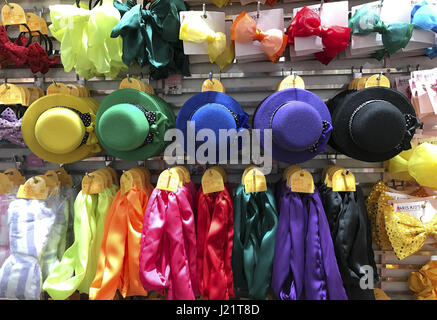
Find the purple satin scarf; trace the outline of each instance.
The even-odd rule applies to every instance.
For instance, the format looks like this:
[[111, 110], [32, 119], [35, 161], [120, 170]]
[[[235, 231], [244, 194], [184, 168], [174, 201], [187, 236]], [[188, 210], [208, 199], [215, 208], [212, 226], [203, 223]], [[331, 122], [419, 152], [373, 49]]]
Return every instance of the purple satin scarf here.
[[277, 298], [283, 300], [347, 300], [337, 263], [329, 227], [317, 188], [313, 194], [297, 194], [288, 189], [283, 193], [280, 203], [280, 210], [273, 265], [272, 288]]

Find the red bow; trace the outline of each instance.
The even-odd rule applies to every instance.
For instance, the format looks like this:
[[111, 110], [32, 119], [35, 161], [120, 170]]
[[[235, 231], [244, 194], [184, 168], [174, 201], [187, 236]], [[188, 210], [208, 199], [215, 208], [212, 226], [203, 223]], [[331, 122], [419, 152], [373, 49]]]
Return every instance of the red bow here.
[[206, 299], [221, 300], [227, 300], [234, 297], [233, 277], [231, 261], [232, 255], [234, 226], [233, 221], [233, 207], [231, 197], [226, 186], [224, 191], [208, 194], [204, 194], [200, 187], [198, 194], [197, 227], [197, 266], [199, 281], [199, 287], [201, 295]]
[[303, 7], [296, 15], [290, 24], [286, 32], [288, 35], [288, 41], [290, 44], [294, 44], [294, 37], [303, 37], [316, 36], [321, 37], [324, 48], [322, 52], [314, 53], [317, 60], [326, 65], [339, 53], [345, 50], [350, 41], [350, 28], [338, 26], [336, 26], [325, 28], [321, 25], [321, 20], [319, 15], [307, 7]]

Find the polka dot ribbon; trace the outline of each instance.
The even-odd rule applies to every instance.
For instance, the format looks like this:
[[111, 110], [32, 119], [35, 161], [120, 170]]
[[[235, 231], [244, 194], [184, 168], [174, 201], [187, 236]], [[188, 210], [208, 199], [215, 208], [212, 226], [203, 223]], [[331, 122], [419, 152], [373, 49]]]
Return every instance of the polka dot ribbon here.
[[[152, 126], [155, 126], [157, 121], [157, 113], [152, 111], [148, 111], [143, 107], [139, 105], [135, 104], [132, 104], [142, 112], [143, 112], [149, 124], [150, 128], [151, 129], [152, 129]], [[152, 130], [149, 130], [149, 132], [142, 146], [139, 147], [142, 147], [147, 144], [151, 144], [153, 142], [153, 138], [156, 133]]]
[[325, 149], [326, 143], [328, 139], [328, 134], [333, 128], [331, 124], [327, 121], [323, 120], [323, 128], [322, 133], [318, 141], [311, 146], [308, 150], [309, 152], [314, 153], [322, 152]]

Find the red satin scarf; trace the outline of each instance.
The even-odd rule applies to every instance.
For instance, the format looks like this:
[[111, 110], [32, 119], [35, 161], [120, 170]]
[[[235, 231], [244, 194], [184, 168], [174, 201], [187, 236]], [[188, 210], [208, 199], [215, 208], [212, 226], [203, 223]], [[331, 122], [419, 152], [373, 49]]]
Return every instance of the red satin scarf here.
[[227, 300], [234, 297], [233, 277], [231, 261], [232, 257], [233, 237], [234, 231], [232, 199], [227, 187], [224, 191], [208, 194], [204, 194], [201, 187], [198, 192], [197, 221], [197, 264], [199, 280], [199, 287], [202, 297], [213, 300]]
[[143, 226], [144, 214], [149, 199], [148, 188], [139, 190], [135, 187], [123, 195], [119, 189], [108, 212], [105, 227], [105, 233], [102, 241], [96, 275], [91, 285], [89, 296], [90, 300], [108, 300], [113, 299], [118, 289], [123, 297], [140, 295], [147, 296], [147, 291], [144, 290], [139, 278], [139, 256], [141, 240], [141, 234]]
[[288, 36], [288, 41], [290, 44], [294, 44], [294, 37], [303, 37], [316, 36], [321, 37], [324, 48], [322, 52], [314, 53], [317, 60], [326, 65], [339, 53], [345, 50], [350, 41], [350, 28], [338, 26], [336, 26], [325, 28], [321, 25], [321, 20], [319, 15], [307, 7], [305, 6], [298, 12], [291, 22], [286, 32]]
[[179, 187], [176, 192], [172, 192], [156, 189], [152, 193], [146, 209], [141, 240], [140, 258], [140, 279], [144, 288], [149, 291], [156, 291], [163, 296], [167, 293], [167, 300], [193, 300], [198, 293], [198, 288], [196, 260], [196, 239], [194, 217], [190, 201], [191, 197], [189, 189], [185, 187]]

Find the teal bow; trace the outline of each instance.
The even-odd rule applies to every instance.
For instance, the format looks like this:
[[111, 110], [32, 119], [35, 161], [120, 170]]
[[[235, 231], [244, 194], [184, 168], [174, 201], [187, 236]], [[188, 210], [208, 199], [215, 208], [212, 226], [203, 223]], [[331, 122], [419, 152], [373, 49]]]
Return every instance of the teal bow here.
[[413, 32], [414, 26], [413, 24], [397, 22], [387, 25], [381, 20], [379, 14], [369, 5], [367, 4], [357, 10], [354, 15], [349, 21], [349, 28], [351, 28], [351, 34], [356, 35], [367, 35], [374, 32], [380, 33], [382, 36], [382, 40], [384, 48], [375, 52], [374, 57], [379, 60], [380, 60], [387, 54], [391, 55], [401, 49], [406, 47], [411, 38]]
[[122, 16], [121, 20], [112, 30], [111, 37], [121, 36], [123, 40], [123, 62], [128, 66], [135, 60], [140, 66], [151, 65], [151, 69], [150, 74], [153, 79], [161, 79], [166, 77], [171, 73], [181, 73], [185, 75], [189, 75], [188, 60], [183, 51], [182, 41], [178, 40], [180, 26], [179, 11], [187, 10], [183, 0], [155, 0], [150, 6], [148, 10], [142, 9], [140, 4], [130, 0], [125, 4], [119, 2], [114, 0], [114, 5], [120, 12]]

